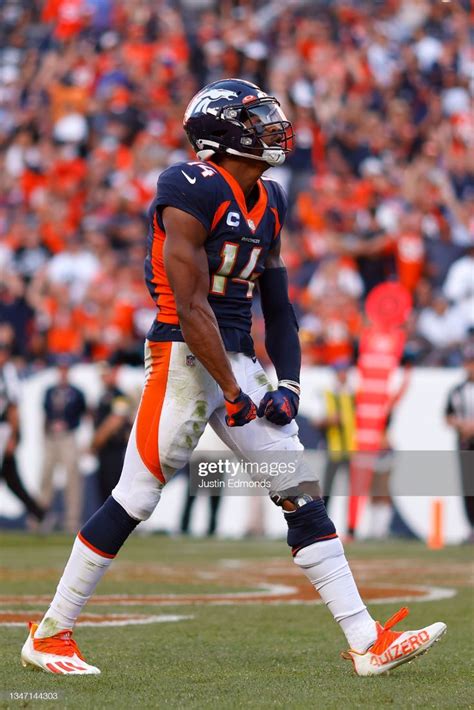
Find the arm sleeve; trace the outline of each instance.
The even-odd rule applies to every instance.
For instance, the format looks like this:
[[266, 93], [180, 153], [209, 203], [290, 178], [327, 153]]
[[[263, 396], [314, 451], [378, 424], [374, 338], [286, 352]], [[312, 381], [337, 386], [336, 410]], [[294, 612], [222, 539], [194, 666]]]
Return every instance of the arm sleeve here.
[[167, 206], [174, 207], [190, 214], [201, 222], [207, 232], [210, 232], [215, 208], [215, 191], [212, 186], [215, 179], [216, 173], [208, 168], [188, 163], [180, 163], [169, 168], [162, 173], [158, 179], [156, 205], [160, 222], [162, 209]]
[[275, 221], [274, 236], [272, 246], [279, 244], [281, 239], [281, 231], [287, 214], [288, 202], [286, 194], [280, 184], [272, 180], [270, 180], [271, 186], [273, 193], [274, 207], [271, 208], [274, 215]]
[[267, 352], [275, 368], [279, 381], [285, 379], [299, 382], [301, 363], [301, 349], [298, 334], [298, 325], [295, 313], [288, 296], [288, 279], [285, 267], [266, 269], [259, 279], [260, 296], [265, 325], [265, 344]]

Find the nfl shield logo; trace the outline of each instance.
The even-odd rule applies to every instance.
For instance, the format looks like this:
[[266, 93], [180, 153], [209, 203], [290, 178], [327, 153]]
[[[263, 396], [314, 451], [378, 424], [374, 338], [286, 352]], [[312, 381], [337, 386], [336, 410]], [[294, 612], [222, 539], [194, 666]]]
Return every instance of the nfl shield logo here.
[[255, 231], [255, 222], [254, 224], [253, 220], [249, 219], [248, 221], [248, 225], [253, 232]]
[[196, 359], [194, 355], [190, 354], [186, 356], [186, 366], [190, 367], [194, 367], [195, 365]]

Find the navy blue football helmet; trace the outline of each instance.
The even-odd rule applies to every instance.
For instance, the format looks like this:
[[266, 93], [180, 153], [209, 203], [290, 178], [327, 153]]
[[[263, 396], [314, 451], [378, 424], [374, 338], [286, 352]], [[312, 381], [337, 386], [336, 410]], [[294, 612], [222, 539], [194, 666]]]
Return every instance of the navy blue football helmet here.
[[268, 95], [252, 83], [237, 79], [226, 79], [209, 84], [197, 93], [190, 102], [184, 116], [183, 127], [199, 159], [206, 160], [216, 153], [224, 153], [262, 161], [272, 166], [281, 165], [285, 160], [287, 154], [293, 149], [294, 135], [291, 123], [284, 114], [277, 99]]

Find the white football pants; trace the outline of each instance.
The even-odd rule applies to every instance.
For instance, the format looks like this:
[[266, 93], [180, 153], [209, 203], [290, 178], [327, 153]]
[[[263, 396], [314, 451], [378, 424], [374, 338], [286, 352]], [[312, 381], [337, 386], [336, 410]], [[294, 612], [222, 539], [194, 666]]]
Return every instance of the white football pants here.
[[[228, 427], [225, 422], [225, 410], [223, 393], [215, 381], [200, 362], [193, 356], [185, 343], [177, 342], [145, 342], [145, 364], [146, 378], [141, 400], [127, 448], [121, 478], [111, 494], [132, 518], [145, 521], [152, 513], [158, 503], [164, 484], [181, 468], [187, 464], [207, 424], [211, 426], [223, 442], [238, 456], [245, 456], [245, 452], [302, 451], [303, 447], [298, 437], [298, 428], [295, 420], [284, 426], [276, 426], [264, 418], [255, 420], [241, 427]], [[266, 392], [273, 388], [259, 362], [241, 353], [228, 353], [236, 379], [242, 390], [250, 396], [257, 405]], [[302, 464], [291, 481], [291, 486], [310, 478]]]

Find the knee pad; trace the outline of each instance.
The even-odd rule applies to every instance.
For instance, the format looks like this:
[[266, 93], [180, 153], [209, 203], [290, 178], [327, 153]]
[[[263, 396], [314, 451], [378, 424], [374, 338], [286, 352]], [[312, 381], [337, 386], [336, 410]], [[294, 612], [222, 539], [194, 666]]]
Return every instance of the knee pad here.
[[288, 526], [287, 544], [291, 547], [293, 556], [300, 550], [319, 541], [337, 538], [335, 526], [328, 516], [322, 498], [313, 500], [309, 500], [292, 512], [285, 512], [285, 516]]

